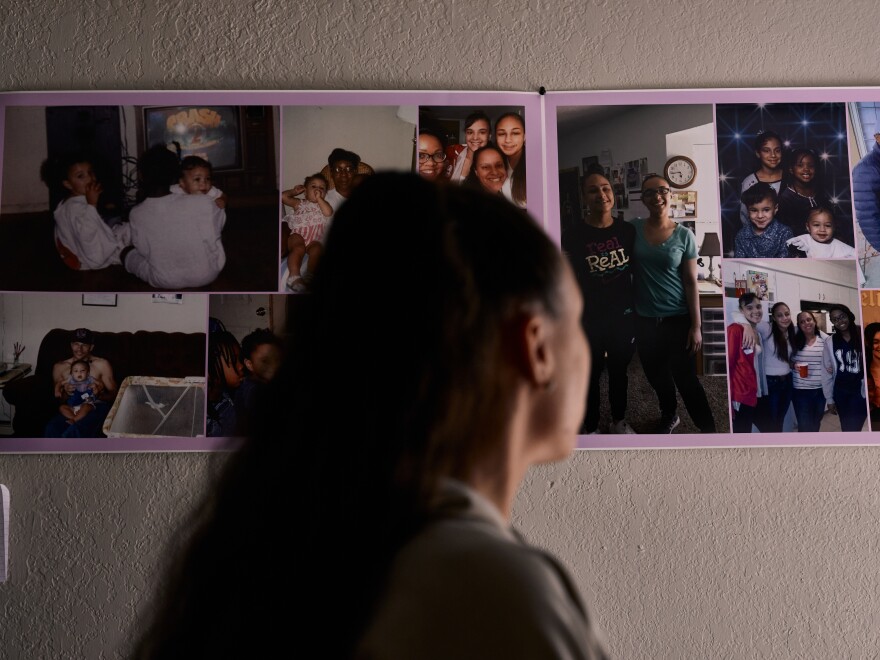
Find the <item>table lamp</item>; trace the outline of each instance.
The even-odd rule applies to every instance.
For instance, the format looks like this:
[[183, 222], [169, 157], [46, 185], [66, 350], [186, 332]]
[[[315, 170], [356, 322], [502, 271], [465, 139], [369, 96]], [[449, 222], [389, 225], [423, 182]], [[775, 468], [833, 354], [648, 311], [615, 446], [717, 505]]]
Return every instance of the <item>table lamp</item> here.
[[721, 285], [720, 280], [713, 275], [713, 257], [721, 255], [719, 236], [714, 232], [707, 232], [704, 236], [704, 240], [699, 250], [699, 256], [710, 256], [709, 268], [707, 280], [712, 282], [719, 286]]

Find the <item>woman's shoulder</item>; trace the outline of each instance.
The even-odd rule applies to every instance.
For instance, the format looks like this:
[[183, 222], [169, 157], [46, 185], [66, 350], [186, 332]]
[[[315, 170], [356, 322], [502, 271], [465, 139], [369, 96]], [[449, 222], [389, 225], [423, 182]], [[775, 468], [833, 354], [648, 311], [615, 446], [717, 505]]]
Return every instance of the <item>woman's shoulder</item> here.
[[522, 542], [508, 530], [500, 529], [490, 522], [470, 517], [436, 520], [401, 550], [393, 564], [387, 589], [361, 647], [366, 651], [388, 651], [377, 655], [394, 658], [497, 657], [603, 657], [585, 652], [592, 647], [600, 650], [590, 629], [586, 614], [575, 588], [562, 567], [549, 555]]

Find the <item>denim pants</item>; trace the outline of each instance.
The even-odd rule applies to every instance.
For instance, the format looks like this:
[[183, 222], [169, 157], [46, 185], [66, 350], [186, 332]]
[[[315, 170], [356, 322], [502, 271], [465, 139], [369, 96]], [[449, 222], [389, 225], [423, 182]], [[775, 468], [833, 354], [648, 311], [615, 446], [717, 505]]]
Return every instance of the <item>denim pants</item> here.
[[756, 424], [761, 432], [767, 433], [772, 432], [777, 433], [782, 432], [784, 420], [792, 400], [793, 387], [792, 382], [792, 377], [790, 373], [782, 376], [767, 376], [768, 394], [758, 399], [758, 411], [756, 417]]
[[824, 412], [826, 401], [822, 388], [817, 388], [813, 389], [793, 389], [793, 403], [798, 426], [798, 432], [818, 432]]
[[858, 382], [848, 386], [841, 386], [836, 382], [833, 394], [841, 425], [841, 430], [845, 432], [860, 432], [867, 416], [867, 405], [866, 400], [861, 393], [862, 383]]

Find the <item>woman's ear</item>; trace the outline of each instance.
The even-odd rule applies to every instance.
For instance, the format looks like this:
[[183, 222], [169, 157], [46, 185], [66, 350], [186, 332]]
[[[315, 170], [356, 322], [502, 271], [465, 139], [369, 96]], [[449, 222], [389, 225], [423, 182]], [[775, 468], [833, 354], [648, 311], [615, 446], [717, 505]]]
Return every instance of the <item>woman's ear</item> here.
[[528, 313], [522, 315], [517, 325], [517, 335], [521, 362], [525, 378], [535, 387], [545, 388], [551, 385], [555, 372], [555, 356], [551, 342], [553, 331], [550, 318], [540, 313]]

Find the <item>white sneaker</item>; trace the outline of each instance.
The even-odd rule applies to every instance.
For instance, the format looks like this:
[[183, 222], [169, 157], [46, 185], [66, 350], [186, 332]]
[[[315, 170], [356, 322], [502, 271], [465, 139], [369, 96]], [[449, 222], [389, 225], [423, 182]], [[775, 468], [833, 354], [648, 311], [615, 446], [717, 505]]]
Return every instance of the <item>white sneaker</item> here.
[[617, 434], [624, 434], [633, 435], [637, 433], [625, 419], [623, 419], [616, 422], [613, 422], [610, 427], [610, 433]]

